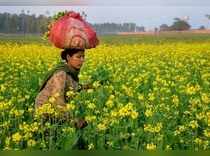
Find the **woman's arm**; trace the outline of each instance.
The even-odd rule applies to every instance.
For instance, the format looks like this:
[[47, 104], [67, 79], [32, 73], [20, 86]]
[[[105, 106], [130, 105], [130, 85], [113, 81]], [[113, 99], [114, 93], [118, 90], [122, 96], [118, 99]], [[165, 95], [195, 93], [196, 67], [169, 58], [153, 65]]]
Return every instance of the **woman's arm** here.
[[56, 108], [61, 108], [61, 109], [66, 107], [64, 96], [64, 92], [66, 77], [66, 73], [63, 71], [59, 71], [53, 74], [53, 75], [48, 81], [44, 89], [43, 88], [43, 92], [45, 92], [49, 94], [49, 102], [54, 104], [54, 105], [58, 107]]

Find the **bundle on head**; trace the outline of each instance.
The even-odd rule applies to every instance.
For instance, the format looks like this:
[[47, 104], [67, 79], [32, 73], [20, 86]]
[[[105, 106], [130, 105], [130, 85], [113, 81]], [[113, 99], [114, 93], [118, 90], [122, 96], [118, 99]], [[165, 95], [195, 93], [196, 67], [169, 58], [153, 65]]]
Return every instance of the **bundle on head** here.
[[88, 23], [79, 15], [81, 14], [71, 11], [70, 12], [66, 12], [64, 16], [60, 17], [58, 20], [51, 24], [51, 27], [49, 31], [49, 39], [57, 48], [66, 49], [73, 48], [86, 49], [95, 48], [99, 43], [96, 33], [89, 23], [88, 25]]

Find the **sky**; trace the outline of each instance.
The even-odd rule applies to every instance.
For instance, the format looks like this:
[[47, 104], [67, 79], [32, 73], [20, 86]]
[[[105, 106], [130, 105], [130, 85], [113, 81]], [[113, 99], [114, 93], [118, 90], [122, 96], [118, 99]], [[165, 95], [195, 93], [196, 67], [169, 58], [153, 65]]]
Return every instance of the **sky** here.
[[64, 5], [62, 4], [71, 5], [99, 5], [114, 6], [112, 5], [121, 6], [155, 6], [169, 6], [173, 5], [178, 6], [205, 6], [210, 5], [210, 1], [208, 0], [29, 0], [31, 1], [27, 0], [0, 0], [0, 5]]
[[28, 9], [30, 12], [30, 14], [45, 14], [47, 10], [51, 13], [49, 14], [52, 15], [59, 11], [66, 10], [72, 10], [80, 12], [85, 11], [88, 16], [87, 21], [91, 23], [100, 23], [111, 22], [120, 23], [129, 22], [133, 22], [140, 26], [144, 26], [150, 29], [158, 27], [162, 24], [166, 24], [171, 25], [175, 17], [182, 18], [189, 16], [189, 22], [193, 28], [197, 28], [203, 25], [210, 28], [210, 21], [205, 16], [206, 14], [210, 14], [210, 0], [172, 0], [122, 0], [58, 0], [35, 0], [10, 0], [9, 2], [5, 0], [0, 0], [0, 12], [19, 13], [23, 10], [27, 11]]

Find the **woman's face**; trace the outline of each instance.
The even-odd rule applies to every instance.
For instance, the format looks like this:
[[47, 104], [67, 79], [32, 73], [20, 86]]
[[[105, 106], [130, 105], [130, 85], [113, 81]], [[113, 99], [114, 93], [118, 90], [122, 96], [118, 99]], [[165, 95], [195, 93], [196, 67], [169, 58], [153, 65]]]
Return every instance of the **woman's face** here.
[[73, 56], [67, 55], [68, 65], [69, 65], [76, 69], [80, 69], [82, 66], [85, 60], [85, 52], [83, 51], [78, 51], [78, 52], [72, 55]]

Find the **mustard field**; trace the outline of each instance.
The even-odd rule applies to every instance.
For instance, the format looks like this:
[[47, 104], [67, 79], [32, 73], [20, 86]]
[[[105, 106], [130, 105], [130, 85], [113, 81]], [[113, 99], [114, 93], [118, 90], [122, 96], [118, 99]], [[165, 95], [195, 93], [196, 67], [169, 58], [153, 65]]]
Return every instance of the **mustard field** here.
[[[68, 92], [68, 96], [72, 99], [67, 104], [67, 108], [66, 112], [70, 112], [75, 117], [84, 117], [88, 123], [88, 126], [82, 130], [77, 130], [69, 121], [61, 122], [57, 122], [57, 117], [61, 113], [53, 107], [54, 98], [51, 97], [48, 104], [38, 111], [34, 110], [34, 101], [38, 92], [38, 88], [47, 72], [55, 66], [60, 60], [60, 50], [48, 45], [35, 43], [19, 44], [8, 42], [4, 42], [0, 47], [0, 150], [18, 150], [29, 149], [52, 150], [59, 149], [70, 150], [77, 139], [78, 135], [82, 135], [87, 144], [87, 149], [140, 150], [210, 150], [210, 42], [197, 42], [192, 43], [178, 42], [174, 42], [158, 44], [148, 43], [123, 44], [119, 45], [109, 44], [102, 44], [94, 49], [86, 50], [86, 60], [79, 75], [81, 84], [91, 83], [93, 87], [78, 93]], [[46, 111], [51, 115], [51, 120], [43, 122], [42, 115]]]

